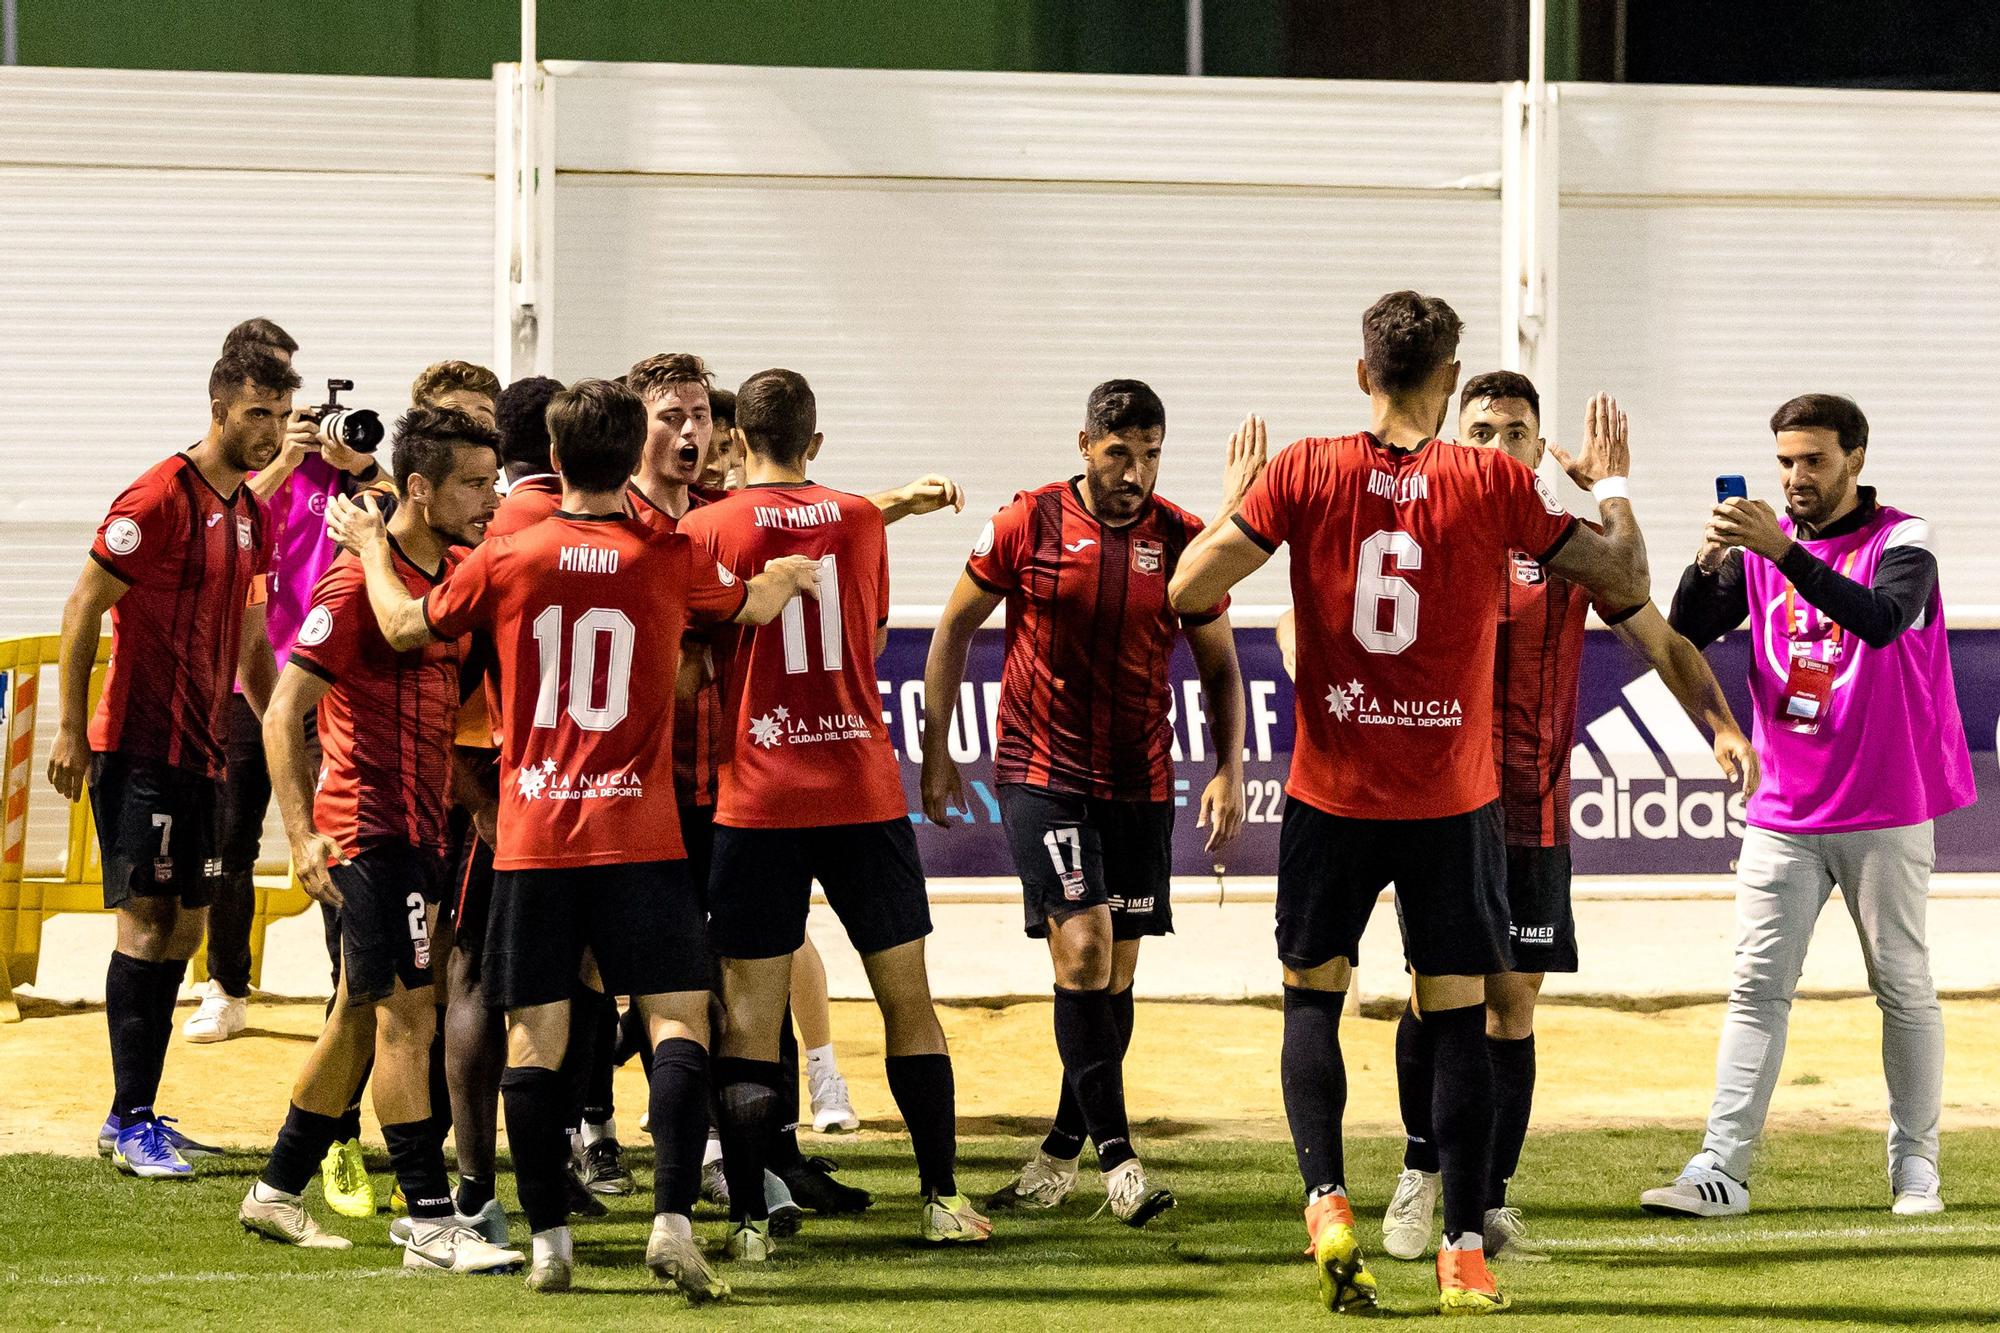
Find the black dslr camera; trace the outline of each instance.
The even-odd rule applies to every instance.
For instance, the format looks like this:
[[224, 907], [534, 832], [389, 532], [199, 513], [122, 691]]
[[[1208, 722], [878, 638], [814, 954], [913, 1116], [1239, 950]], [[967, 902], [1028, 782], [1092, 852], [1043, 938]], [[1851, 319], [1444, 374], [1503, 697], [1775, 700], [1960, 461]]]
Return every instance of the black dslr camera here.
[[330, 378], [327, 382], [327, 402], [319, 407], [306, 409], [306, 418], [315, 421], [322, 442], [339, 444], [360, 453], [373, 454], [385, 437], [385, 429], [379, 415], [373, 410], [343, 406], [337, 402], [339, 392], [353, 390], [353, 380]]

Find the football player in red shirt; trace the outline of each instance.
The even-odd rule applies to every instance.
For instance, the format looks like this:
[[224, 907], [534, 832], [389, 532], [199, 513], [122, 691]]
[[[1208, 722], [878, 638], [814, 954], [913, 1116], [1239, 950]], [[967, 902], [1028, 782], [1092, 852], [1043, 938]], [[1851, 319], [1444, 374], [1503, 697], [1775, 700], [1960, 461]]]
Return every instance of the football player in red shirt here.
[[[411, 1217], [404, 1266], [467, 1273], [518, 1267], [523, 1255], [491, 1244], [475, 1230], [478, 1218], [454, 1217], [440, 1138], [433, 1131], [429, 1070], [436, 1015], [427, 909], [443, 898], [452, 741], [465, 643], [454, 639], [398, 653], [385, 642], [372, 612], [360, 562], [343, 554], [320, 581], [264, 720], [274, 788], [285, 821], [297, 877], [312, 898], [340, 912], [341, 965], [329, 1018], [293, 1089], [289, 1111], [266, 1166], [238, 1209], [245, 1228], [307, 1248], [348, 1249], [346, 1240], [321, 1232], [300, 1199], [326, 1150], [341, 1136], [340, 1119], [372, 1056], [376, 1111]], [[394, 570], [405, 588], [420, 593], [444, 578], [464, 547], [477, 545], [497, 504], [497, 439], [489, 429], [461, 412], [416, 406], [397, 423], [394, 460], [401, 500], [386, 530]], [[317, 711], [319, 745], [309, 747], [303, 718]]]
[[[733, 436], [735, 396], [729, 393], [727, 425], [718, 433], [713, 405], [727, 391], [713, 390], [705, 361], [691, 353], [663, 353], [635, 363], [625, 381], [648, 407], [648, 443], [630, 487], [631, 510], [643, 521], [669, 532], [695, 507], [721, 499], [728, 492], [700, 484], [708, 462], [728, 449], [739, 458], [743, 451]], [[723, 726], [721, 693], [707, 636], [691, 636], [683, 654], [676, 715], [675, 776], [683, 836], [694, 881], [705, 889], [713, 839], [717, 772], [730, 744]], [[781, 1027], [780, 1124], [767, 1164], [766, 1203], [781, 1234], [796, 1223], [799, 1205], [832, 1214], [864, 1211], [872, 1201], [868, 1192], [835, 1180], [828, 1158], [804, 1156], [797, 1141], [799, 1044], [788, 1017]], [[858, 1127], [832, 1055], [824, 965], [809, 937], [794, 956], [790, 993], [806, 1043], [817, 1126]], [[949, 478], [930, 473], [898, 488], [868, 496], [888, 525], [907, 517], [963, 506], [963, 495]], [[711, 1199], [728, 1206], [719, 1143], [711, 1141], [704, 1186]], [[599, 1107], [588, 1105], [580, 1136], [587, 1145], [603, 1141], [589, 1117]]]
[[1484, 1261], [1482, 1234], [1493, 1082], [1484, 1032], [1484, 976], [1510, 969], [1504, 834], [1492, 744], [1492, 676], [1501, 589], [1515, 549], [1618, 606], [1643, 602], [1649, 591], [1644, 545], [1626, 498], [1624, 418], [1608, 400], [1593, 403], [1591, 438], [1577, 466], [1597, 490], [1605, 525], [1601, 533], [1566, 515], [1524, 466], [1499, 452], [1436, 441], [1457, 386], [1460, 320], [1444, 301], [1406, 291], [1387, 294], [1363, 316], [1358, 382], [1371, 401], [1371, 429], [1338, 439], [1302, 439], [1264, 464], [1262, 423], [1253, 419], [1231, 442], [1223, 515], [1189, 546], [1170, 589], [1177, 610], [1209, 607], [1289, 540], [1298, 636], [1297, 735], [1281, 838], [1277, 923], [1285, 986], [1284, 1096], [1302, 1176], [1322, 1298], [1335, 1309], [1373, 1305], [1376, 1286], [1362, 1259], [1345, 1190], [1340, 1128], [1346, 1082], [1336, 1027], [1362, 930], [1380, 890], [1393, 881], [1416, 993], [1437, 1050], [1436, 1112], [1446, 1234], [1437, 1264], [1441, 1310], [1474, 1313], [1506, 1306]]
[[[190, 1176], [188, 1158], [218, 1152], [182, 1135], [153, 1111], [179, 988], [202, 936], [220, 869], [218, 813], [232, 689], [237, 679], [260, 717], [277, 673], [260, 602], [251, 608], [252, 582], [267, 571], [272, 544], [265, 513], [246, 485], [246, 475], [270, 463], [280, 448], [298, 377], [271, 348], [244, 344], [226, 349], [209, 374], [210, 422], [203, 440], [146, 471], [115, 500], [64, 609], [60, 649], [59, 719], [47, 775], [59, 794], [74, 802], [88, 785], [100, 843], [104, 906], [117, 912], [117, 942], [106, 977], [106, 1007], [116, 1091], [98, 1143], [120, 1169], [149, 1179]], [[103, 616], [112, 615], [113, 653], [94, 716], [89, 690]]]
[[972, 637], [1004, 600], [1008, 613], [995, 768], [1002, 816], [1024, 892], [1027, 934], [1047, 940], [1055, 978], [1054, 1029], [1065, 1072], [1056, 1119], [1039, 1151], [989, 1206], [1054, 1208], [1074, 1189], [1084, 1137], [1093, 1139], [1113, 1215], [1136, 1228], [1174, 1204], [1172, 1193], [1149, 1184], [1130, 1140], [1121, 1069], [1133, 1022], [1132, 985], [1142, 938], [1171, 932], [1171, 841], [1175, 813], [1169, 661], [1177, 633], [1186, 632], [1213, 722], [1217, 769], [1200, 798], [1197, 825], [1211, 827], [1210, 851], [1231, 841], [1243, 823], [1243, 692], [1225, 601], [1198, 614], [1176, 615], [1167, 602], [1167, 584], [1202, 521], [1154, 493], [1165, 432], [1165, 409], [1157, 394], [1138, 380], [1112, 380], [1092, 390], [1078, 444], [1085, 470], [1080, 476], [1021, 493], [986, 525], [932, 639], [925, 683], [923, 798], [927, 818], [949, 829], [948, 808], [968, 808], [949, 740]]
[[690, 619], [766, 623], [818, 576], [809, 560], [777, 561], [754, 577], [737, 578], [684, 538], [647, 529], [626, 512], [625, 487], [644, 445], [646, 412], [636, 395], [609, 381], [587, 379], [554, 396], [548, 410], [553, 458], [564, 483], [563, 508], [514, 536], [489, 539], [419, 601], [396, 574], [378, 515], [343, 502], [331, 516], [337, 532], [361, 552], [372, 605], [389, 644], [401, 652], [483, 628], [492, 634], [498, 656], [502, 797], [485, 969], [490, 1000], [508, 1010], [510, 1062], [501, 1089], [521, 1200], [534, 1234], [528, 1287], [545, 1293], [569, 1289], [573, 1259], [565, 1178], [569, 1095], [557, 1072], [569, 1037], [571, 992], [588, 949], [609, 993], [634, 996], [657, 1048], [651, 1071], [650, 1127], [656, 1145], [655, 1218], [646, 1264], [696, 1302], [727, 1295], [693, 1241], [690, 1223], [706, 1126], [709, 964], [699, 897], [688, 880], [672, 788], [673, 679], [683, 631]]
[[752, 376], [737, 393], [738, 425], [749, 452], [748, 485], [724, 499], [690, 512], [680, 528], [740, 575], [776, 556], [805, 556], [821, 571], [817, 594], [788, 606], [781, 625], [727, 635], [718, 652], [726, 726], [735, 741], [720, 774], [710, 894], [711, 937], [721, 958], [727, 1021], [717, 1073], [736, 1256], [763, 1259], [771, 1250], [761, 1184], [766, 1155], [780, 1116], [779, 1049], [792, 956], [803, 943], [812, 882], [817, 879], [860, 954], [884, 1017], [888, 1083], [911, 1131], [924, 1197], [922, 1235], [934, 1242], [984, 1242], [991, 1226], [956, 1189], [955, 1096], [950, 1058], [930, 997], [923, 941], [931, 929], [925, 884], [877, 685], [874, 660], [886, 642], [889, 590], [884, 514], [866, 499], [814, 484], [805, 471], [821, 445], [812, 390], [795, 371], [771, 370]]

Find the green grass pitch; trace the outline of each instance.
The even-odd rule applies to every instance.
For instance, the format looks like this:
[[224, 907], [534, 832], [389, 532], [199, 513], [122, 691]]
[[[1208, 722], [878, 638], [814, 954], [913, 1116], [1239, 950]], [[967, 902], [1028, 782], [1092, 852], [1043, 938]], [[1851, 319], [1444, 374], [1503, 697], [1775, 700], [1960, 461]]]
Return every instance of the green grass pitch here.
[[[1268, 1141], [1154, 1140], [1148, 1156], [1157, 1176], [1177, 1190], [1182, 1206], [1142, 1233], [1090, 1214], [1102, 1197], [1084, 1189], [1055, 1215], [1001, 1215], [994, 1243], [984, 1251], [930, 1249], [918, 1242], [906, 1146], [880, 1138], [839, 1147], [844, 1177], [877, 1191], [878, 1206], [861, 1220], [812, 1219], [768, 1267], [725, 1266], [736, 1301], [696, 1311], [657, 1287], [640, 1266], [651, 1196], [615, 1201], [612, 1218], [577, 1225], [578, 1291], [558, 1298], [529, 1295], [517, 1277], [462, 1278], [402, 1272], [383, 1217], [367, 1223], [333, 1217], [311, 1190], [314, 1214], [357, 1244], [346, 1254], [307, 1253], [245, 1236], [233, 1212], [262, 1158], [245, 1152], [208, 1164], [194, 1183], [134, 1182], [101, 1161], [43, 1156], [0, 1157], [0, 1326], [11, 1329], [62, 1327], [357, 1330], [604, 1328], [877, 1329], [1279, 1330], [1323, 1327], [1335, 1318], [1314, 1305], [1311, 1267], [1300, 1258], [1299, 1188], [1286, 1145]], [[1533, 1135], [1514, 1198], [1555, 1261], [1495, 1264], [1518, 1309], [1501, 1317], [1520, 1330], [1775, 1330], [1871, 1328], [1967, 1329], [2000, 1327], [2000, 1130], [1948, 1135], [1945, 1168], [1948, 1213], [1929, 1219], [1890, 1216], [1879, 1137], [1862, 1133], [1790, 1134], [1772, 1140], [1759, 1163], [1750, 1217], [1703, 1223], [1656, 1222], [1637, 1213], [1636, 1192], [1673, 1174], [1696, 1141], [1689, 1133], [1604, 1131]], [[1349, 1175], [1387, 1318], [1432, 1317], [1431, 1268], [1379, 1256], [1379, 1217], [1398, 1164], [1399, 1142], [1376, 1138], [1350, 1144]], [[987, 1139], [964, 1144], [960, 1180], [969, 1193], [998, 1187], [1028, 1144]], [[720, 1220], [697, 1217], [697, 1231], [719, 1238]], [[646, 1183], [646, 1154], [631, 1154]]]

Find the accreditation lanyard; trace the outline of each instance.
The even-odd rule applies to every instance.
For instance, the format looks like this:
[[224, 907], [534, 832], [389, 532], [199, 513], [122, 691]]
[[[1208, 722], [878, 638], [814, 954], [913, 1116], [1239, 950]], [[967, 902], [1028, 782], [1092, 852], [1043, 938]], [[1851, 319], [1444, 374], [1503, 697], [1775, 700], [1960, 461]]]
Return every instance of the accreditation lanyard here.
[[[1789, 650], [1789, 673], [1778, 703], [1778, 722], [1794, 732], [1810, 735], [1818, 732], [1831, 698], [1835, 676], [1843, 651], [1844, 628], [1828, 618], [1824, 620], [1827, 630], [1823, 637], [1799, 637], [1796, 590], [1787, 580], [1783, 615]], [[1857, 548], [1849, 552], [1837, 570], [1844, 577], [1850, 577], [1861, 550]], [[1823, 640], [1829, 647], [1823, 656], [1815, 651], [1815, 645]]]

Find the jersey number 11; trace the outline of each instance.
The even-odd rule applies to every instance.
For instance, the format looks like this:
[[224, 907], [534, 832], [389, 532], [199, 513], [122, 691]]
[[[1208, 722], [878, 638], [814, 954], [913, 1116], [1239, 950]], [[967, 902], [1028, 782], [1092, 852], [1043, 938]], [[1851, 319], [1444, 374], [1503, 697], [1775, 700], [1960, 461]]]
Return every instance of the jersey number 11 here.
[[[832, 553], [819, 558], [818, 627], [824, 671], [840, 672], [843, 659], [843, 622], [840, 603], [840, 585], [836, 558]], [[805, 600], [801, 595], [785, 603], [781, 616], [785, 669], [790, 675], [808, 672]]]

